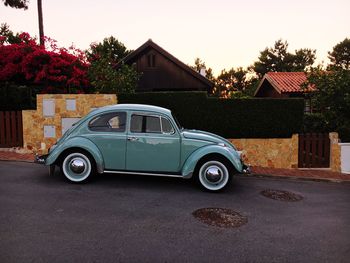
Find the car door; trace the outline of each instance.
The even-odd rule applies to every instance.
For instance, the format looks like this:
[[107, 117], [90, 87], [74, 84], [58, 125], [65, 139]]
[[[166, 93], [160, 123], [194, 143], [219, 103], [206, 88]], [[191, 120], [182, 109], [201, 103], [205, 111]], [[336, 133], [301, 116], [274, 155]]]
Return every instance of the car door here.
[[89, 133], [85, 136], [92, 140], [98, 148], [102, 154], [106, 171], [107, 170], [124, 170], [125, 168], [126, 137], [126, 112], [107, 112], [109, 113], [104, 113], [92, 118], [88, 125]]
[[131, 113], [130, 120], [130, 127], [128, 131], [127, 140], [126, 169], [130, 171], [157, 172], [170, 172], [175, 173], [180, 170], [180, 153], [181, 145], [180, 136], [169, 119], [165, 116], [149, 113]]

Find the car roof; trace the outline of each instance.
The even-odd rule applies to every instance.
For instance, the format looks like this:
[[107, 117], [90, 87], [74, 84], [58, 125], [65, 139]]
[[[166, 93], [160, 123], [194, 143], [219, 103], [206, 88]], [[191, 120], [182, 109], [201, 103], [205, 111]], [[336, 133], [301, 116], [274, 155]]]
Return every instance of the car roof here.
[[161, 107], [151, 105], [139, 104], [117, 104], [113, 105], [110, 105], [99, 108], [91, 112], [93, 115], [107, 111], [113, 110], [117, 110], [146, 111], [161, 113], [166, 115], [170, 115], [171, 113], [172, 112], [168, 109]]

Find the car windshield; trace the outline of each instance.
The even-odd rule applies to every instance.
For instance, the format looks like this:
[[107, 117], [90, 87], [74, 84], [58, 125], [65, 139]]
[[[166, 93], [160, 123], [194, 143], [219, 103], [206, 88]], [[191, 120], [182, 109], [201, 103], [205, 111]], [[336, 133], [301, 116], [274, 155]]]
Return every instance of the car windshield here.
[[172, 112], [172, 116], [179, 130], [182, 130], [183, 128], [174, 114]]

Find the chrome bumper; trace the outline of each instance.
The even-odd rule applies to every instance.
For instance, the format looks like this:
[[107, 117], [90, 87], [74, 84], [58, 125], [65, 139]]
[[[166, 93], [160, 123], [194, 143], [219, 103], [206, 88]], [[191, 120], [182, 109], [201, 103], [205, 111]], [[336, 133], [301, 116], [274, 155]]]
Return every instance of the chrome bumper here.
[[[39, 164], [43, 164], [45, 165], [46, 160], [48, 156], [48, 154], [39, 156], [39, 155], [36, 154], [35, 157], [34, 162]], [[53, 164], [49, 166], [49, 174], [50, 176], [55, 174], [55, 169], [56, 165], [54, 164]]]
[[47, 155], [42, 155], [40, 156], [36, 154], [34, 160], [35, 163], [41, 164], [45, 164], [47, 156], [49, 155], [45, 154]]
[[250, 174], [251, 173], [251, 169], [249, 165], [247, 165], [243, 164], [243, 166], [242, 173], [245, 174]]

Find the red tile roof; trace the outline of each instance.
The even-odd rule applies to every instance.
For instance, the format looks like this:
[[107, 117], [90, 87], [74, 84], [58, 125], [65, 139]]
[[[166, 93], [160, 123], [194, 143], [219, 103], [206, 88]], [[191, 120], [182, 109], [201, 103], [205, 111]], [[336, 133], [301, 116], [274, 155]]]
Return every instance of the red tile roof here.
[[302, 89], [302, 85], [307, 79], [306, 74], [303, 72], [267, 72], [269, 73], [265, 74], [264, 79], [268, 80], [272, 86], [276, 89], [281, 93], [303, 93], [306, 91]]

